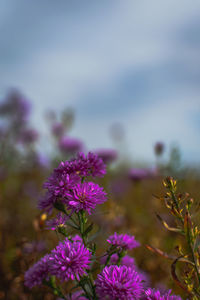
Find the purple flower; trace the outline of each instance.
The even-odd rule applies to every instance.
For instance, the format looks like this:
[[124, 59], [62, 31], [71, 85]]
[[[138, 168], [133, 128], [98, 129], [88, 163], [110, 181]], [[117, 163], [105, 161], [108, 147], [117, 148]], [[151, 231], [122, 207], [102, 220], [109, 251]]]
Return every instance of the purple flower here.
[[65, 224], [68, 218], [67, 216], [61, 213], [58, 213], [56, 217], [46, 222], [47, 227], [46, 227], [47, 229], [56, 230], [57, 228], [57, 227], [61, 226], [65, 226]]
[[59, 137], [63, 135], [64, 131], [64, 127], [62, 123], [56, 122], [58, 123], [54, 123], [52, 127], [52, 134], [57, 137]]
[[61, 173], [56, 171], [56, 169], [55, 169], [52, 174], [44, 184], [43, 187], [49, 191], [52, 194], [57, 197], [62, 197], [62, 198], [66, 196], [70, 189], [73, 189], [78, 182], [80, 182], [80, 178], [78, 175], [74, 174], [69, 174], [64, 171]]
[[83, 143], [79, 140], [74, 138], [68, 137], [62, 137], [59, 142], [59, 148], [61, 152], [66, 153], [72, 153], [76, 152], [81, 151], [83, 147]]
[[81, 210], [86, 210], [90, 215], [91, 213], [91, 209], [95, 208], [97, 204], [101, 204], [105, 202], [106, 200], [106, 194], [103, 190], [103, 188], [99, 187], [99, 185], [92, 182], [85, 182], [76, 185], [73, 190], [69, 192], [66, 196], [67, 196], [67, 200], [66, 201], [67, 207], [73, 211], [79, 212]]
[[151, 171], [147, 169], [141, 168], [132, 168], [129, 172], [129, 178], [134, 181], [140, 181], [147, 178], [151, 176]]
[[86, 269], [89, 269], [90, 259], [91, 261], [91, 254], [87, 248], [79, 241], [70, 242], [67, 238], [62, 242], [60, 242], [58, 246], [51, 252], [50, 259], [50, 274], [54, 275], [63, 281], [67, 281], [71, 278], [73, 280], [77, 279], [80, 280], [80, 277], [86, 274]]
[[36, 130], [32, 129], [25, 129], [21, 131], [19, 139], [21, 143], [25, 145], [33, 143], [38, 139], [38, 132]]
[[104, 163], [110, 163], [116, 160], [118, 156], [117, 151], [113, 149], [99, 149], [95, 151], [98, 156], [101, 157]]
[[91, 176], [96, 177], [94, 176], [100, 177], [104, 176], [106, 172], [106, 167], [101, 158], [98, 157], [98, 155], [93, 153], [89, 152], [87, 156], [85, 156], [82, 152], [78, 154], [76, 159], [73, 159], [69, 161], [63, 162], [62, 162], [56, 170], [56, 172], [60, 173], [65, 172], [69, 174], [77, 174], [81, 176]]
[[49, 268], [49, 255], [46, 255], [36, 263], [27, 271], [26, 272], [24, 278], [24, 283], [27, 287], [32, 288], [32, 287], [37, 285], [41, 285], [43, 280], [48, 278]]
[[[124, 266], [135, 268], [135, 263], [134, 258], [131, 257], [127, 255], [125, 255], [122, 259], [120, 265], [126, 265]], [[109, 264], [112, 265], [116, 265], [118, 260], [118, 256], [116, 253], [111, 256]], [[107, 256], [103, 256], [101, 259], [101, 264], [105, 264], [106, 262]]]
[[135, 240], [135, 237], [127, 234], [117, 234], [115, 231], [114, 235], [110, 236], [107, 240], [107, 242], [114, 246], [115, 246], [121, 250], [129, 250], [140, 246], [140, 244], [139, 242]]
[[54, 207], [55, 202], [56, 204], [57, 199], [52, 193], [48, 192], [46, 192], [44, 196], [43, 196], [39, 199], [38, 208], [47, 212], [47, 213], [51, 213]]
[[181, 300], [181, 297], [179, 296], [171, 295], [171, 290], [167, 291], [163, 293], [158, 290], [149, 288], [145, 291], [145, 295], [143, 296], [142, 300]]
[[126, 300], [139, 299], [143, 290], [141, 279], [137, 272], [132, 268], [125, 266], [115, 266], [111, 265], [113, 266], [105, 267], [103, 270], [97, 277], [96, 284], [96, 291], [98, 296], [102, 299], [116, 300], [118, 299], [122, 300]]
[[46, 248], [46, 244], [44, 240], [40, 240], [42, 241], [34, 241], [30, 243], [25, 243], [24, 248], [23, 246], [23, 251], [25, 254], [29, 254], [34, 252], [38, 253], [36, 252], [41, 252], [45, 250]]

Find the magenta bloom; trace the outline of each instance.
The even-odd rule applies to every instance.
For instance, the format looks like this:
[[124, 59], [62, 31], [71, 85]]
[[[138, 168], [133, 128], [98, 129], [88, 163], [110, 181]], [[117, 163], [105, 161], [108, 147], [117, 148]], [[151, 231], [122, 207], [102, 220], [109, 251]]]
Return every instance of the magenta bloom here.
[[80, 182], [80, 178], [78, 175], [74, 174], [67, 174], [65, 171], [61, 173], [56, 171], [56, 168], [48, 179], [44, 184], [44, 188], [48, 189], [48, 191], [52, 194], [57, 197], [62, 197], [62, 198], [66, 196], [70, 189], [73, 189], [75, 185], [79, 182]]
[[140, 244], [139, 242], [135, 240], [135, 237], [127, 234], [117, 234], [115, 231], [114, 235], [111, 235], [107, 240], [107, 242], [114, 246], [118, 247], [121, 250], [129, 250], [140, 246]]
[[142, 300], [181, 300], [181, 297], [180, 296], [176, 296], [171, 294], [171, 290], [168, 291], [163, 293], [158, 290], [149, 288], [145, 291], [145, 295], [143, 296]]
[[57, 228], [57, 227], [61, 226], [65, 226], [65, 224], [68, 218], [67, 216], [61, 213], [58, 213], [56, 217], [46, 222], [47, 228], [47, 229], [56, 230]]
[[105, 202], [106, 200], [106, 194], [103, 190], [103, 188], [99, 187], [99, 185], [92, 182], [83, 182], [85, 183], [80, 183], [75, 186], [72, 191], [70, 191], [66, 196], [67, 198], [66, 203], [67, 207], [73, 211], [79, 212], [80, 210], [84, 210], [91, 214], [91, 209], [95, 208], [97, 204], [101, 204]]
[[56, 172], [61, 173], [65, 172], [69, 174], [77, 174], [81, 176], [91, 176], [96, 177], [94, 176], [100, 177], [104, 176], [106, 172], [106, 167], [101, 158], [97, 155], [93, 153], [89, 152], [87, 156], [82, 153], [82, 152], [78, 154], [76, 159], [73, 159], [69, 161], [63, 162], [62, 162], [56, 170]]
[[103, 162], [107, 164], [108, 163], [110, 163], [116, 160], [118, 156], [117, 151], [113, 149], [98, 149], [97, 151], [96, 149], [96, 154], [98, 154], [98, 156], [102, 158]]
[[41, 285], [44, 279], [48, 279], [49, 267], [49, 255], [46, 255], [36, 263], [27, 271], [26, 272], [24, 278], [24, 283], [27, 287], [32, 288], [32, 287], [37, 285]]
[[59, 148], [61, 152], [66, 153], [72, 153], [81, 151], [83, 147], [83, 143], [78, 139], [73, 138], [69, 137], [62, 137], [59, 142]]
[[63, 281], [67, 281], [70, 279], [75, 280], [76, 278], [80, 281], [80, 277], [86, 274], [86, 269], [89, 269], [89, 266], [91, 258], [91, 254], [87, 248], [79, 241], [70, 242], [67, 238], [62, 242], [60, 242], [58, 246], [52, 251], [49, 259], [51, 264], [49, 266], [51, 275], [54, 275]]
[[143, 289], [141, 279], [137, 272], [132, 268], [124, 266], [115, 266], [111, 265], [113, 266], [105, 267], [103, 270], [97, 277], [96, 284], [96, 292], [100, 299], [116, 300], [120, 299], [121, 300], [138, 300], [142, 293]]

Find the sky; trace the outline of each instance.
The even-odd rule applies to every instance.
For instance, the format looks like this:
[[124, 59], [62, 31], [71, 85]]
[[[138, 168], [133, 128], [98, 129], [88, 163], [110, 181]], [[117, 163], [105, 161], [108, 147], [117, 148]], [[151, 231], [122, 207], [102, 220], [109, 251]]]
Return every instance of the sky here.
[[32, 121], [36, 127], [45, 132], [44, 111], [50, 108], [58, 112], [67, 107], [72, 107], [75, 112], [75, 123], [70, 135], [83, 139], [89, 149], [108, 147], [114, 147], [109, 132], [112, 124], [119, 123], [123, 126], [125, 133], [125, 142], [129, 155], [135, 159], [142, 160], [154, 160], [153, 145], [158, 141], [163, 141], [169, 149], [172, 143], [179, 145], [184, 160], [190, 162], [200, 162], [200, 8], [200, 1], [170, 0], [166, 1], [154, 0], [149, 1], [139, 0], [75, 0], [71, 1], [67, 0], [36, 0], [32, 1], [22, 0], [0, 0], [0, 99], [4, 98], [9, 88], [17, 88], [31, 100], [33, 108], [33, 114]]

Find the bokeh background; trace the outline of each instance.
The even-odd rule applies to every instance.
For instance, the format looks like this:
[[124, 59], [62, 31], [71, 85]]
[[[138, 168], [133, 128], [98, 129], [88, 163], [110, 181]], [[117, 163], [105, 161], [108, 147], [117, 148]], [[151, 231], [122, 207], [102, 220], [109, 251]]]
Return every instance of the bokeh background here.
[[[170, 276], [170, 263], [145, 249], [145, 244], [150, 244], [172, 254], [179, 241], [174, 233], [166, 232], [155, 217], [155, 212], [159, 212], [169, 223], [173, 223], [162, 203], [153, 196], [165, 193], [161, 182], [166, 175], [175, 176], [179, 181], [179, 190], [189, 192], [198, 202], [200, 195], [199, 187], [200, 181], [200, 6], [199, 1], [134, 1], [130, 0], [72, 1], [51, 1], [1, 0], [0, 5], [0, 207], [1, 211], [0, 226], [0, 299], [54, 299], [48, 289], [29, 291], [23, 286], [23, 275], [29, 266], [57, 243], [56, 236], [45, 229], [46, 215], [37, 209], [37, 202], [43, 192], [42, 184], [55, 166], [62, 160], [70, 159], [80, 150], [86, 152], [91, 150], [99, 153], [107, 164], [108, 174], [99, 183], [105, 187], [110, 199], [94, 216], [104, 236], [108, 236], [113, 231], [133, 233], [141, 244], [140, 249], [135, 250], [134, 255], [138, 266], [150, 280], [152, 287], [173, 288], [176, 293], [185, 296], [180, 289], [175, 286]], [[105, 248], [102, 238], [99, 237], [100, 248]]]
[[169, 148], [171, 143], [177, 143], [181, 149], [183, 159], [193, 163], [199, 162], [199, 152], [200, 142], [199, 133], [200, 125], [199, 72], [200, 24], [199, 20], [200, 10], [199, 1], [193, 1], [192, 5], [187, 1], [164, 1], [154, 0], [149, 3], [145, 1], [87, 1], [49, 1], [2, 0], [0, 6], [0, 86], [1, 100], [10, 87], [18, 88], [31, 100], [34, 109], [32, 119], [35, 125], [45, 132], [43, 113], [48, 108], [58, 111], [70, 106], [76, 111], [76, 122], [73, 129], [73, 134], [83, 139], [90, 148], [106, 146], [110, 148], [111, 144], [108, 132], [113, 123], [120, 122], [126, 132], [127, 150], [130, 156], [138, 159], [153, 160], [152, 145], [159, 140], [164, 140]]

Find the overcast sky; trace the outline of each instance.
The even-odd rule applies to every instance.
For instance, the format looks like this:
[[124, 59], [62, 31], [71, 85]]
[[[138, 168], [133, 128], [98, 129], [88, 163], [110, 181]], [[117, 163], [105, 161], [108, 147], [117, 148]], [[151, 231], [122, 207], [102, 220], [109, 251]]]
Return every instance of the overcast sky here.
[[43, 113], [48, 107], [60, 112], [65, 107], [73, 107], [76, 113], [76, 121], [71, 134], [84, 140], [89, 149], [113, 146], [109, 134], [109, 129], [112, 124], [118, 122], [122, 124], [126, 133], [126, 142], [129, 154], [140, 159], [153, 160], [153, 154], [152, 146], [157, 141], [164, 141], [168, 146], [173, 142], [177, 142], [182, 151], [183, 159], [190, 161], [200, 161], [200, 5], [199, 1], [170, 0], [166, 1], [154, 0], [149, 1], [139, 0], [64, 0], [54, 1], [36, 0], [32, 1], [22, 0], [0, 0], [0, 93], [2, 100], [9, 88], [17, 87], [32, 101], [34, 110], [33, 115], [33, 123], [44, 131]]

